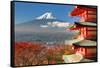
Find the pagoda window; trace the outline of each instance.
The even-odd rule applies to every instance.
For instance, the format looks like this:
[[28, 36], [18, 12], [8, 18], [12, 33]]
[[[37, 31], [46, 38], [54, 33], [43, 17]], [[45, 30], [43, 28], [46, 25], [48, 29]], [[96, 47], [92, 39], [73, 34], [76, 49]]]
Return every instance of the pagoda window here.
[[82, 53], [80, 54], [85, 55], [86, 53], [84, 52], [86, 52], [85, 48], [81, 47], [79, 47], [76, 52], [78, 53]]
[[96, 11], [88, 11], [88, 14], [96, 14]]
[[85, 38], [86, 38], [86, 27], [84, 27], [80, 29], [81, 35], [82, 36]]
[[90, 19], [95, 18], [96, 18], [96, 15], [88, 15], [88, 18], [92, 18]]

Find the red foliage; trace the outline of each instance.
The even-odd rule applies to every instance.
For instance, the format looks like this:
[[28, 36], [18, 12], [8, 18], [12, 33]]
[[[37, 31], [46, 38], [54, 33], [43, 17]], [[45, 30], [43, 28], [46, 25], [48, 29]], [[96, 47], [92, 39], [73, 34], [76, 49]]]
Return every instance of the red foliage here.
[[43, 43], [37, 42], [16, 42], [15, 45], [15, 66], [21, 66], [32, 65], [36, 65], [51, 64], [57, 64], [58, 62], [62, 63], [63, 62], [62, 57], [62, 56], [64, 53], [66, 49], [69, 50], [63, 45], [58, 44], [56, 45], [57, 44], [49, 46]]
[[37, 42], [32, 43], [28, 42], [18, 42], [16, 43], [15, 44], [15, 66], [21, 66], [30, 65], [34, 65], [47, 64], [47, 62], [44, 62], [46, 63], [43, 62], [47, 60], [46, 55], [47, 52], [45, 51], [46, 49], [47, 48], [40, 43], [35, 43]]

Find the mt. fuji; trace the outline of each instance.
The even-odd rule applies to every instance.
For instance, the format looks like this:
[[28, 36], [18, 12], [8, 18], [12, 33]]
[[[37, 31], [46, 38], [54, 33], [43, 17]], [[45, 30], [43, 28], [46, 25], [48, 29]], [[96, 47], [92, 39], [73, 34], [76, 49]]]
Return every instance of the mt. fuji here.
[[37, 19], [56, 19], [54, 16], [53, 17], [51, 12], [47, 12], [42, 15], [36, 18]]
[[60, 42], [66, 39], [71, 39], [72, 38], [75, 33], [76, 35], [76, 33], [69, 31], [66, 30], [67, 26], [71, 25], [70, 24], [70, 23], [60, 20], [56, 18], [51, 14], [53, 13], [47, 12], [42, 15], [37, 17], [33, 20], [19, 24], [16, 24], [15, 27], [15, 35], [16, 41], [31, 41], [35, 40], [50, 41], [60, 41]]
[[[22, 32], [49, 32], [47, 31], [52, 32], [53, 31], [54, 32], [58, 31], [62, 32], [60, 31], [65, 31], [64, 28], [68, 28], [66, 27], [70, 25], [70, 23], [60, 20], [53, 16], [54, 15], [50, 12], [47, 12], [42, 15], [37, 17], [33, 20], [19, 24], [16, 24], [15, 27], [15, 31]], [[45, 27], [46, 29], [44, 29]], [[49, 28], [47, 28], [47, 27], [48, 27]]]

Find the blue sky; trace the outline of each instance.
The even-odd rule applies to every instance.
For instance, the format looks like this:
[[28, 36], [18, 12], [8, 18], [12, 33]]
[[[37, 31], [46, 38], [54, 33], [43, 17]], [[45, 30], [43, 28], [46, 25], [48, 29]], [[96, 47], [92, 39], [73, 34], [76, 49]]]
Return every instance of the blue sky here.
[[79, 17], [73, 17], [69, 16], [70, 11], [72, 11], [74, 7], [73, 5], [59, 5], [55, 4], [57, 5], [53, 4], [47, 4], [33, 3], [19, 2], [15, 2], [15, 23], [17, 24], [32, 20], [33, 20], [37, 17], [47, 12], [51, 12], [53, 15], [54, 16], [58, 19], [69, 22], [74, 23], [74, 22], [79, 20]]

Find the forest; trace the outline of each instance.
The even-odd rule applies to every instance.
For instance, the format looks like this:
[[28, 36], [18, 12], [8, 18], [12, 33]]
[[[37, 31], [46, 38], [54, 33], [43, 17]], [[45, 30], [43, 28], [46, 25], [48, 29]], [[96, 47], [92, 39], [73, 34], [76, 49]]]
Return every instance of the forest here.
[[63, 58], [62, 60], [62, 55], [66, 54], [70, 54], [74, 53], [74, 49], [73, 51], [72, 46], [68, 45], [61, 44], [57, 44], [51, 45], [49, 46], [40, 42], [16, 42], [15, 45], [15, 54], [14, 59], [15, 57], [14, 63], [15, 61], [15, 66], [23, 66], [36, 65], [40, 65], [55, 64], [59, 64], [64, 63]]

